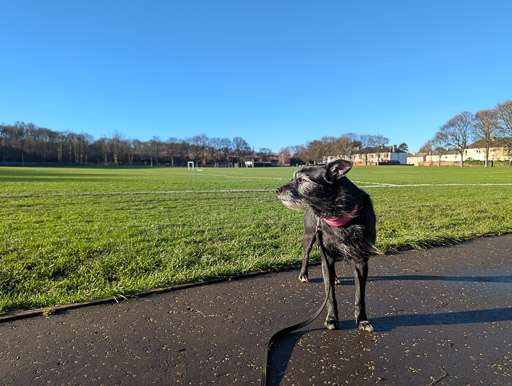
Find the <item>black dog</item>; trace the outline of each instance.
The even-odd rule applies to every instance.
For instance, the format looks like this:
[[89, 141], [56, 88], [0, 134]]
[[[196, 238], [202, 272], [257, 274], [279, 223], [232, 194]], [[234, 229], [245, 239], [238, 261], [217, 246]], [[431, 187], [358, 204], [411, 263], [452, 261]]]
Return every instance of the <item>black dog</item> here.
[[356, 290], [355, 314], [356, 322], [359, 328], [371, 332], [373, 328], [368, 321], [365, 308], [365, 290], [368, 273], [368, 259], [375, 249], [376, 231], [376, 219], [371, 200], [368, 194], [356, 187], [345, 175], [349, 172], [353, 165], [350, 161], [338, 160], [325, 165], [306, 167], [296, 171], [291, 181], [277, 189], [278, 196], [286, 207], [293, 209], [307, 209], [304, 219], [304, 232], [303, 241], [304, 253], [302, 269], [299, 278], [303, 281], [307, 281], [307, 262], [309, 254], [318, 231], [318, 240], [327, 259], [322, 259], [322, 270], [326, 294], [328, 298], [327, 306], [328, 310], [325, 326], [331, 330], [337, 328], [338, 314], [335, 292], [335, 261], [339, 259], [354, 262]]

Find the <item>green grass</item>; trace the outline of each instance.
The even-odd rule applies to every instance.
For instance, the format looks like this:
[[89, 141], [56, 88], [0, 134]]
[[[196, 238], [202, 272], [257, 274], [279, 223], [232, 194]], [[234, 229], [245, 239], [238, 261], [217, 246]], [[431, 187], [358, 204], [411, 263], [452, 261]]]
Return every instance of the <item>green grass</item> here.
[[[202, 172], [189, 172], [185, 169], [157, 168], [0, 168], [0, 312], [61, 304], [175, 284], [263, 269], [277, 269], [299, 263], [301, 257], [302, 213], [286, 209], [272, 192], [243, 192], [177, 193], [188, 191], [212, 191], [250, 189], [274, 189], [290, 179], [294, 168], [236, 169], [206, 169]], [[355, 168], [348, 176], [372, 195], [378, 219], [378, 247], [381, 253], [448, 244], [490, 233], [500, 234], [512, 231], [512, 186], [470, 184], [512, 184], [512, 169], [379, 167]], [[389, 186], [384, 184], [416, 186]]]

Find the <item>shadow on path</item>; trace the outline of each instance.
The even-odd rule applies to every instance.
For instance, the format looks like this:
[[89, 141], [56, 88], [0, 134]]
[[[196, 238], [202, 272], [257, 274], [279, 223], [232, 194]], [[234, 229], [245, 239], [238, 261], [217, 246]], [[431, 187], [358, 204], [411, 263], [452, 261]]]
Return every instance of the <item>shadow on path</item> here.
[[[400, 327], [437, 326], [442, 325], [454, 325], [476, 323], [488, 323], [504, 321], [512, 321], [512, 308], [498, 308], [494, 309], [451, 312], [403, 315], [392, 315], [370, 319], [375, 332], [388, 332]], [[322, 329], [311, 329], [292, 333], [282, 338], [272, 346], [269, 358], [270, 362], [269, 375], [269, 384], [274, 385], [280, 384], [288, 366], [293, 350], [297, 343], [303, 335]], [[512, 276], [462, 276], [408, 275], [401, 275], [397, 276], [369, 276], [367, 280], [371, 282], [390, 281], [433, 281], [466, 282], [505, 283], [512, 283]], [[350, 330], [355, 328], [355, 322], [351, 320], [339, 321], [338, 330]], [[354, 286], [354, 279], [347, 277], [339, 277], [340, 285], [345, 286]], [[323, 283], [323, 278], [309, 279], [309, 283]]]
[[[424, 275], [402, 275], [398, 276], [368, 276], [368, 282], [393, 281], [439, 281], [462, 282], [477, 282], [500, 283], [512, 283], [512, 276], [446, 276]], [[338, 277], [341, 285], [354, 285], [354, 279], [347, 277]], [[319, 283], [324, 282], [322, 278], [309, 279], [309, 283]]]
[[[499, 309], [452, 312], [446, 313], [437, 313], [406, 315], [397, 315], [373, 318], [370, 320], [374, 328], [374, 332], [388, 332], [398, 327], [436, 326], [441, 325], [454, 325], [474, 323], [487, 323], [505, 321], [512, 321], [512, 308], [497, 308]], [[269, 385], [275, 385], [280, 384], [288, 366], [293, 351], [298, 341], [305, 335], [309, 333], [323, 330], [321, 329], [310, 329], [289, 334], [272, 346], [272, 350], [269, 358], [270, 362], [269, 375]], [[355, 322], [352, 320], [339, 321], [338, 327], [340, 331], [355, 329]]]

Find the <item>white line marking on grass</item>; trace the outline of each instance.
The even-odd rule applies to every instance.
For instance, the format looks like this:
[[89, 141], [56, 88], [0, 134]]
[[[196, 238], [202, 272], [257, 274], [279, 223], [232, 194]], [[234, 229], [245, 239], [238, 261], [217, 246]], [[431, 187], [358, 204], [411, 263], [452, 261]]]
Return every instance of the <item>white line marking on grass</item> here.
[[[130, 192], [93, 192], [71, 193], [44, 193], [8, 194], [1, 194], [0, 198], [19, 198], [42, 197], [57, 197], [90, 196], [102, 196], [125, 195], [140, 195], [163, 194], [204, 194], [227, 193], [264, 193], [275, 192], [275, 189], [228, 189], [224, 190], [197, 190], [175, 191], [152, 191]], [[456, 186], [478, 187], [499, 186], [512, 186], [512, 183], [501, 183], [461, 184], [457, 184], [409, 184], [397, 185], [391, 184], [369, 185], [357, 185], [361, 188], [393, 188], [416, 187], [433, 187]]]
[[387, 183], [372, 182], [364, 181], [354, 181], [355, 183], [362, 184], [373, 184], [369, 186], [374, 186], [378, 187], [379, 186], [386, 187], [390, 187], [401, 186], [399, 185]]
[[42, 197], [51, 197], [96, 196], [126, 195], [140, 195], [163, 194], [198, 194], [221, 193], [240, 193], [263, 192], [275, 192], [275, 189], [237, 189], [233, 190], [198, 190], [176, 191], [153, 191], [131, 192], [93, 192], [71, 193], [47, 193], [7, 194], [0, 195], [0, 198], [19, 198]]
[[270, 177], [254, 177], [238, 176], [220, 175], [214, 175], [212, 176], [221, 177], [231, 178], [242, 179], [262, 179], [279, 180], [289, 180], [288, 178]]
[[264, 177], [252, 176], [254, 177], [246, 176], [225, 175], [221, 174], [222, 175], [214, 174], [205, 174], [201, 175], [201, 174], [180, 173], [178, 173], [174, 174], [176, 175], [180, 174], [178, 175], [196, 176], [200, 176], [211, 177], [211, 176], [218, 177], [230, 178], [239, 179], [256, 179], [277, 180], [288, 180], [291, 178], [273, 177]]
[[483, 186], [481, 187], [490, 186], [512, 186], [512, 183], [506, 183], [502, 184], [496, 183], [492, 183], [470, 184], [458, 184], [454, 183], [452, 184], [414, 184], [392, 185], [370, 185], [364, 186], [360, 185], [357, 187], [364, 188], [391, 188], [396, 187], [400, 188], [405, 187], [434, 187], [455, 186], [463, 186], [474, 187]]

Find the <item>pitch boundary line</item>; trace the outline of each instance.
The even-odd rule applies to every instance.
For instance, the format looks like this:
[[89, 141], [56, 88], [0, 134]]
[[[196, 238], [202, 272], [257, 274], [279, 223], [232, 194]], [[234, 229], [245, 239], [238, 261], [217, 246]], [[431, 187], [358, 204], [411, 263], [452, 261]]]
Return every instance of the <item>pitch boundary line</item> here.
[[448, 183], [446, 184], [407, 184], [395, 185], [391, 184], [371, 185], [366, 186], [358, 185], [358, 187], [363, 188], [391, 188], [398, 187], [396, 188], [409, 187], [433, 187], [456, 186], [480, 187], [495, 186], [512, 186], [512, 183], [491, 183], [469, 184]]
[[0, 198], [19, 198], [42, 197], [51, 197], [96, 196], [132, 195], [140, 195], [163, 194], [198, 194], [221, 193], [240, 193], [263, 192], [275, 192], [275, 189], [235, 189], [233, 190], [198, 190], [176, 191], [152, 191], [130, 192], [93, 192], [71, 193], [40, 193], [33, 194], [29, 193], [25, 194], [6, 194], [0, 195]]
[[[226, 189], [224, 190], [196, 190], [174, 191], [152, 191], [130, 192], [93, 192], [71, 193], [44, 193], [8, 194], [0, 194], [0, 198], [20, 198], [43, 197], [69, 197], [92, 196], [104, 196], [127, 195], [178, 194], [204, 194], [227, 193], [264, 193], [275, 192], [275, 189]], [[479, 187], [498, 186], [512, 186], [512, 183], [492, 183], [470, 184], [459, 184], [455, 183], [441, 184], [405, 184], [401, 185], [391, 184], [386, 184], [378, 183], [378, 185], [358, 185], [359, 188], [369, 189], [374, 188], [392, 188], [415, 187], [433, 187], [456, 186]]]
[[[253, 176], [238, 176], [234, 175], [214, 174], [207, 174], [206, 176], [211, 177], [209, 176], [218, 177], [228, 178], [239, 179], [258, 179], [275, 180], [279, 180], [284, 181], [289, 180], [289, 178], [279, 177], [275, 177]], [[176, 175], [197, 176], [205, 176], [201, 174], [180, 173], [176, 173]]]

